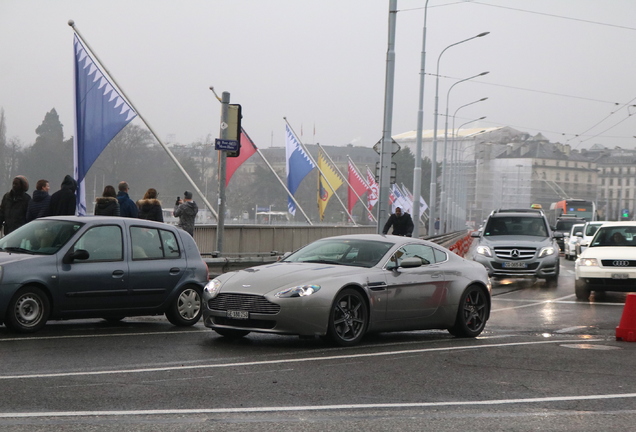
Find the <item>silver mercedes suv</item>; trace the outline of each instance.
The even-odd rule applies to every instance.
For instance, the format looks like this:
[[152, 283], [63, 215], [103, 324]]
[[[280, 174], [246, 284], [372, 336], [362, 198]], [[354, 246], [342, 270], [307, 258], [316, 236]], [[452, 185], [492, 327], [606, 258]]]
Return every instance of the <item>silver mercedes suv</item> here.
[[547, 219], [541, 210], [527, 209], [494, 210], [489, 216], [482, 230], [470, 234], [478, 241], [474, 249], [473, 260], [482, 264], [487, 270], [490, 277], [497, 278], [513, 277], [530, 278], [543, 278], [547, 282], [556, 284], [558, 280], [560, 262], [559, 257], [559, 248], [555, 238], [563, 237], [563, 233], [553, 233], [550, 228]]

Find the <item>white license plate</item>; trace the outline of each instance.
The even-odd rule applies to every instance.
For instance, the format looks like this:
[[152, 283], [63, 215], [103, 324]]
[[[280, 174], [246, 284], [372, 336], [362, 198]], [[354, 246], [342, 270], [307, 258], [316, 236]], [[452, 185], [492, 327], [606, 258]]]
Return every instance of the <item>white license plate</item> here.
[[505, 268], [527, 268], [527, 263], [523, 262], [505, 262], [501, 265]]
[[629, 274], [627, 273], [613, 273], [612, 275], [612, 279], [627, 279], [629, 278]]
[[242, 319], [249, 319], [249, 313], [250, 312], [246, 311], [228, 310], [226, 314], [227, 318]]

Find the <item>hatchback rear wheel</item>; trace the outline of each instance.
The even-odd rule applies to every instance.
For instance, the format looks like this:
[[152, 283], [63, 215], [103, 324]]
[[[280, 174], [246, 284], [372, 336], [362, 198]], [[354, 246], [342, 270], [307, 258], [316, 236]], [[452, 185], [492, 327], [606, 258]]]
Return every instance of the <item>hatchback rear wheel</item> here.
[[166, 317], [173, 325], [180, 326], [191, 326], [198, 322], [202, 314], [202, 297], [200, 288], [192, 286], [184, 286], [180, 291], [176, 298], [165, 312]]

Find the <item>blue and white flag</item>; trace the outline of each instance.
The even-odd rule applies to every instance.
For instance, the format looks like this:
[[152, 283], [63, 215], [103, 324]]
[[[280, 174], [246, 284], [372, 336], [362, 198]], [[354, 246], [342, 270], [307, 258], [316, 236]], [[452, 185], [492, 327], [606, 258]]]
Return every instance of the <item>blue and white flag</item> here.
[[403, 213], [412, 213], [412, 201], [408, 199], [405, 193], [401, 190], [397, 184], [392, 185], [391, 193], [394, 195], [395, 199], [392, 204], [392, 211], [395, 212], [396, 207], [400, 207]]
[[79, 215], [86, 215], [86, 206], [84, 180], [89, 169], [107, 145], [137, 114], [114, 87], [89, 54], [76, 33], [74, 37], [75, 77], [75, 121], [74, 162], [75, 178], [78, 184], [77, 197], [77, 211]]
[[[286, 163], [287, 185], [289, 192], [293, 196], [302, 181], [316, 166], [303, 149], [298, 140], [287, 124], [286, 126]], [[296, 206], [291, 197], [288, 197], [288, 208], [290, 213], [295, 215]]]

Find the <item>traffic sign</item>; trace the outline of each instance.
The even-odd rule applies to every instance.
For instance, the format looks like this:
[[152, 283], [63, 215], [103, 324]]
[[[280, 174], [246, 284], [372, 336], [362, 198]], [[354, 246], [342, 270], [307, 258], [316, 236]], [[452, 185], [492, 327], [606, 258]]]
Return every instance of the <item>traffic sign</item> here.
[[237, 151], [239, 147], [239, 143], [238, 140], [234, 140], [220, 139], [216, 138], [218, 139], [215, 139], [215, 150]]
[[[392, 140], [391, 154], [392, 156], [399, 152], [401, 148], [399, 144], [393, 139]], [[382, 140], [379, 140], [373, 147], [373, 149], [377, 152], [375, 153], [381, 154], [381, 146]]]

